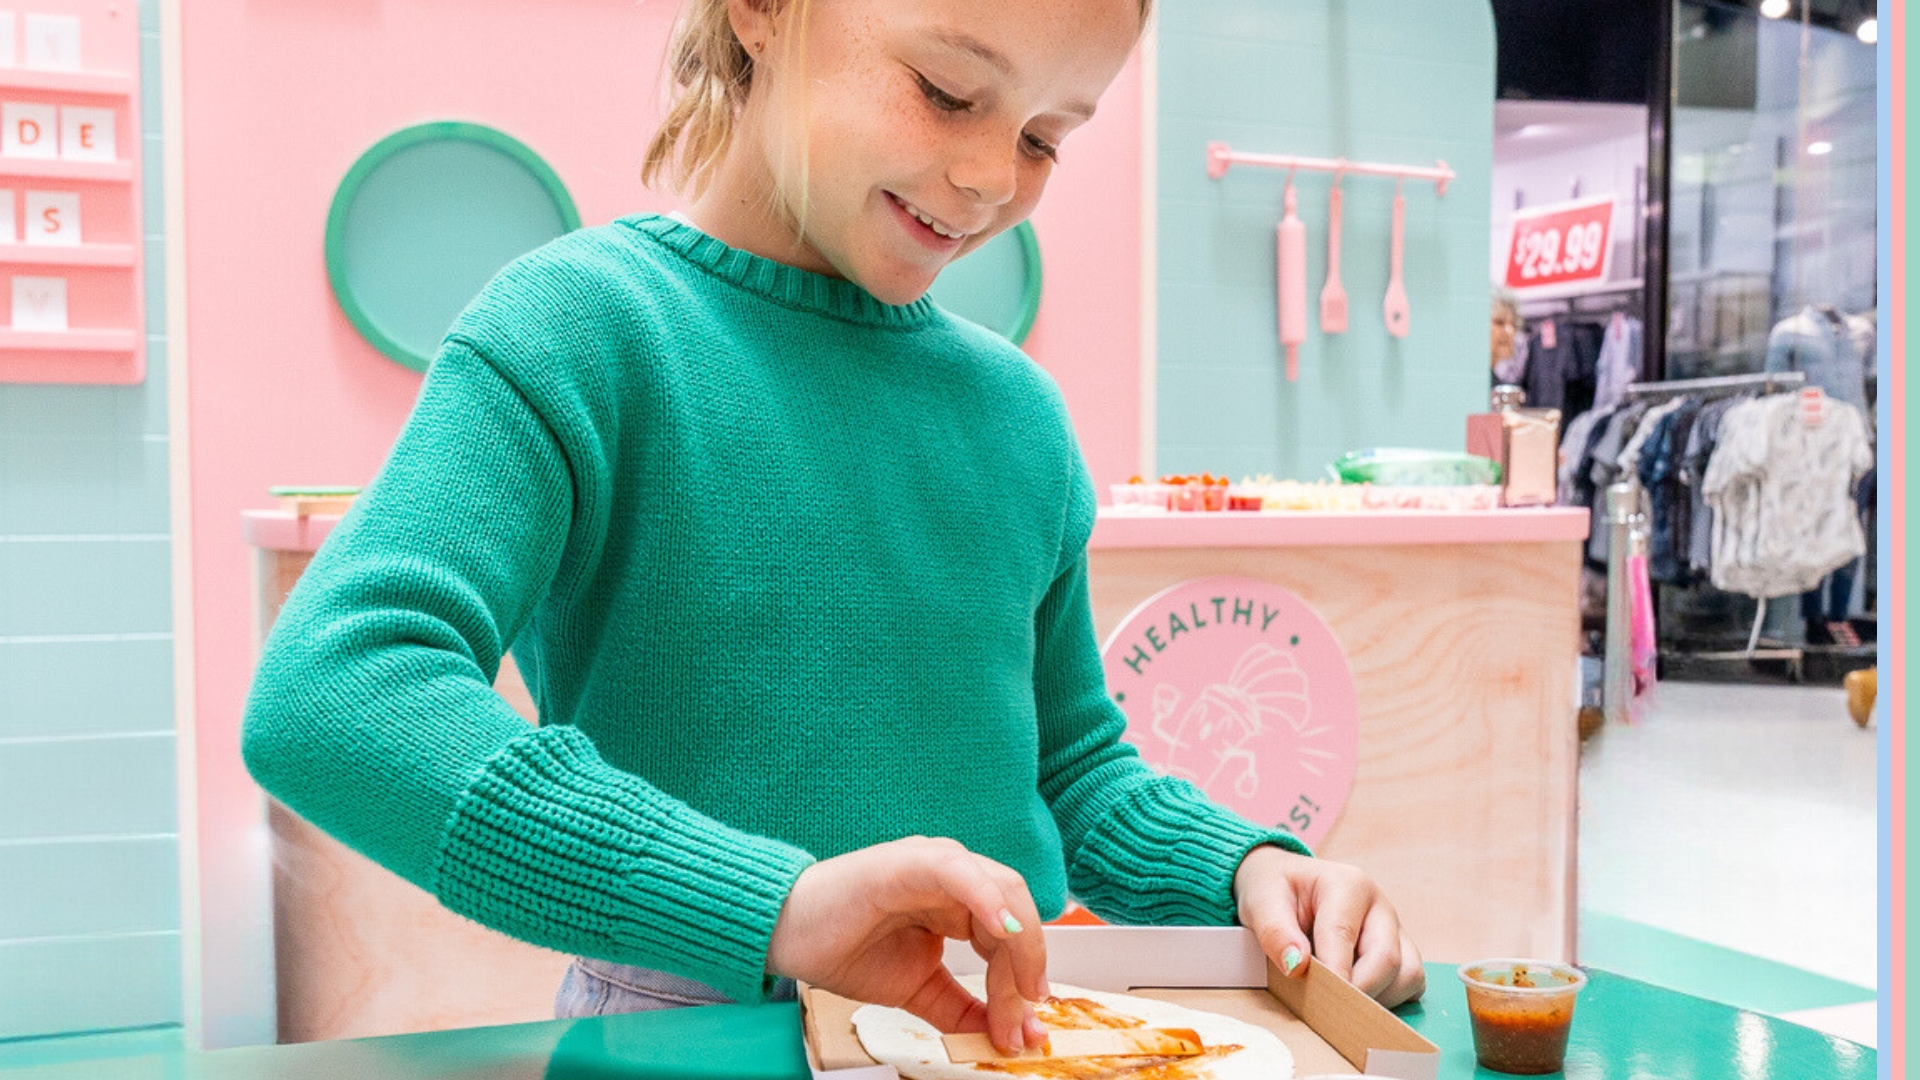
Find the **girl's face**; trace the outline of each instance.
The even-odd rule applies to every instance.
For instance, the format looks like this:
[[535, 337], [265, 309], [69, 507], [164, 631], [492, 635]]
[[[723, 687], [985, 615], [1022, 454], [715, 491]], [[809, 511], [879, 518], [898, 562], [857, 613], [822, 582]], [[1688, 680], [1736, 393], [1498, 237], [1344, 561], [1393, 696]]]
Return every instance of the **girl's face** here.
[[[1092, 115], [1095, 103], [1123, 65], [1140, 32], [1140, 0], [813, 0], [804, 43], [804, 92], [796, 84], [785, 23], [772, 20], [750, 0], [732, 0], [734, 27], [748, 47], [765, 40], [745, 114], [714, 187], [737, 189], [717, 210], [727, 214], [741, 237], [764, 232], [760, 253], [854, 281], [888, 304], [920, 298], [944, 266], [1028, 217], [1054, 165], [1072, 152], [1062, 142]], [[804, 240], [795, 245], [791, 225], [745, 189], [757, 172], [764, 197], [774, 182], [783, 139], [806, 138], [807, 184]]]

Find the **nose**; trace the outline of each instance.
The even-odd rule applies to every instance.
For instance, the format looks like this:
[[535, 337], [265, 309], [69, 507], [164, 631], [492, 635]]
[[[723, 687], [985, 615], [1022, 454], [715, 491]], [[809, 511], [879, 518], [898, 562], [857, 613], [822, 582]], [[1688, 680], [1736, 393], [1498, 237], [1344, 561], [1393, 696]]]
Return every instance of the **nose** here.
[[989, 206], [1000, 206], [1010, 202], [1016, 193], [1018, 174], [1018, 134], [1011, 141], [999, 137], [969, 139], [958, 148], [948, 167], [948, 178], [953, 185], [969, 193], [977, 202]]

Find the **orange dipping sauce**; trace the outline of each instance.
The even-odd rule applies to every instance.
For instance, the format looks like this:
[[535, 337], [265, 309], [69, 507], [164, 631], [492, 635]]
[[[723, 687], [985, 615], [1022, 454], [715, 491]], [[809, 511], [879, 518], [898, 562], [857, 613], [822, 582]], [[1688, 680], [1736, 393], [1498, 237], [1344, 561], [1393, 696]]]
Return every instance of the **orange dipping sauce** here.
[[1466, 987], [1477, 1058], [1483, 1068], [1512, 1074], [1531, 1075], [1559, 1072], [1563, 1066], [1577, 995], [1587, 978], [1577, 968], [1557, 963], [1501, 959], [1463, 966], [1458, 973]]

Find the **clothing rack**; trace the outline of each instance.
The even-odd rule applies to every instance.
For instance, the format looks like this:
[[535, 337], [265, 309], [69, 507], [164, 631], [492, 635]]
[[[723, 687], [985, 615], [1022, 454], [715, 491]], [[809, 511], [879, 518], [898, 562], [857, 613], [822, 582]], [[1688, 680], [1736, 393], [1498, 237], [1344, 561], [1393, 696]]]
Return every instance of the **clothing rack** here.
[[1709, 377], [1690, 379], [1632, 383], [1625, 390], [1625, 395], [1630, 400], [1654, 397], [1699, 396], [1716, 396], [1741, 393], [1755, 389], [1770, 392], [1776, 389], [1789, 389], [1801, 387], [1806, 381], [1805, 372], [1785, 371]]
[[[1636, 530], [1644, 529], [1646, 518], [1643, 492], [1637, 479], [1631, 477], [1608, 491], [1608, 524], [1615, 530], [1608, 549], [1609, 602], [1605, 640], [1605, 678], [1602, 701], [1610, 718], [1623, 717], [1632, 684], [1628, 660], [1630, 633], [1625, 595], [1625, 562]], [[1764, 393], [1801, 387], [1807, 381], [1804, 371], [1784, 371], [1634, 383], [1624, 390], [1627, 400], [1689, 396], [1714, 397], [1760, 390]], [[1697, 660], [1784, 660], [1795, 666], [1804, 660], [1804, 650], [1797, 648], [1759, 649], [1759, 640], [1768, 609], [1768, 599], [1760, 597], [1745, 651], [1693, 654]]]
[[1596, 316], [1620, 313], [1637, 315], [1641, 308], [1643, 281], [1636, 280], [1555, 295], [1523, 296], [1517, 300], [1517, 309], [1524, 319], [1534, 320], [1558, 315], [1575, 316]]

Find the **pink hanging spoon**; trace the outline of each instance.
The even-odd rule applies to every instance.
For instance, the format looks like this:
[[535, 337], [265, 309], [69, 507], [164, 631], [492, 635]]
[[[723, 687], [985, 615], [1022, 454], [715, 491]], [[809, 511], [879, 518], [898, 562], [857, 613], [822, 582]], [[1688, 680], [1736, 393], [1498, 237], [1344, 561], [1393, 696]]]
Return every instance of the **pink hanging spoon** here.
[[1348, 328], [1349, 303], [1341, 278], [1341, 242], [1343, 193], [1340, 184], [1340, 174], [1336, 172], [1335, 180], [1329, 192], [1328, 275], [1320, 297], [1320, 327], [1323, 334], [1343, 334]]
[[1277, 232], [1277, 293], [1280, 341], [1286, 352], [1286, 377], [1290, 383], [1298, 378], [1298, 353], [1307, 336], [1306, 236], [1304, 224], [1297, 215], [1297, 198], [1291, 171], [1284, 195], [1285, 214]]
[[1383, 307], [1386, 327], [1389, 333], [1396, 338], [1406, 338], [1409, 333], [1410, 310], [1403, 274], [1405, 218], [1405, 202], [1401, 187], [1397, 184], [1392, 210], [1390, 250], [1390, 278]]

